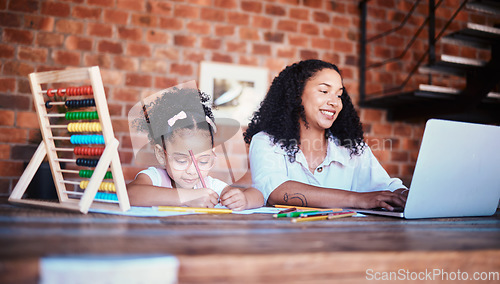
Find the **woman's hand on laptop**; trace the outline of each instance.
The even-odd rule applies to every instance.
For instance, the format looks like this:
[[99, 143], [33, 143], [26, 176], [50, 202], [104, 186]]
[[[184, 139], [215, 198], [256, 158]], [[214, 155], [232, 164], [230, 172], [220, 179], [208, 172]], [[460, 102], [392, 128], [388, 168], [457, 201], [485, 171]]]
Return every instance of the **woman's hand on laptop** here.
[[389, 191], [362, 192], [357, 194], [355, 202], [355, 208], [371, 209], [372, 208], [384, 208], [390, 211], [394, 211], [394, 207], [404, 207], [406, 200], [407, 192], [402, 192], [407, 189], [399, 189], [393, 192]]

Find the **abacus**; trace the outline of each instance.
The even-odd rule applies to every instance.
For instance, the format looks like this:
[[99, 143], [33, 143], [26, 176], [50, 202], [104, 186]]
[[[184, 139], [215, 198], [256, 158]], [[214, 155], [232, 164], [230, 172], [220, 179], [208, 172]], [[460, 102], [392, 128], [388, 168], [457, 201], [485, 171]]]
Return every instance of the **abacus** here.
[[[119, 142], [114, 136], [100, 72], [98, 67], [90, 67], [67, 70], [32, 73], [29, 76], [32, 93], [43, 140], [40, 144], [9, 198], [9, 202], [42, 206], [53, 208], [61, 208], [79, 211], [86, 214], [90, 208], [127, 211], [130, 207], [122, 170], [118, 153]], [[48, 160], [57, 192], [59, 202], [54, 202], [22, 198], [36, 171], [46, 156]], [[85, 83], [89, 85], [61, 88], [47, 88], [42, 91], [42, 85], [50, 86], [68, 82], [77, 83]], [[63, 169], [61, 162], [87, 168], [82, 170], [68, 169]], [[51, 110], [54, 106], [65, 111], [53, 113]], [[59, 131], [67, 131], [70, 136], [56, 135]], [[63, 124], [51, 123], [54, 119], [64, 121]], [[69, 189], [79, 186], [80, 190]], [[69, 155], [77, 156], [73, 158], [65, 157]], [[64, 143], [72, 146], [59, 146]], [[78, 178], [83, 180], [74, 180]]]

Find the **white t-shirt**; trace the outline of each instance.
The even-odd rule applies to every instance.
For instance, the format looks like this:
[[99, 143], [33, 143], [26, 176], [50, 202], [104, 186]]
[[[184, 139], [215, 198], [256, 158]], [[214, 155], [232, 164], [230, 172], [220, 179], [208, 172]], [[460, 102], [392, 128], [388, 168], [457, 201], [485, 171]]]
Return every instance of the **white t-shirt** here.
[[[152, 185], [155, 186], [168, 188], [172, 188], [172, 182], [165, 169], [158, 168], [154, 167], [150, 167], [142, 171], [137, 174], [144, 174], [148, 175], [152, 182]], [[220, 196], [224, 188], [229, 185], [220, 180], [207, 176], [205, 180], [207, 187], [213, 190]]]
[[260, 132], [253, 136], [250, 144], [249, 155], [253, 186], [262, 192], [266, 201], [271, 193], [280, 185], [287, 181], [295, 181], [319, 187], [340, 189], [359, 192], [367, 192], [381, 190], [388, 190], [393, 191], [400, 188], [406, 188], [400, 179], [390, 177], [367, 146], [364, 151], [361, 155], [350, 156], [350, 150], [344, 147], [337, 145], [334, 139], [330, 138], [328, 143], [327, 154], [324, 161], [311, 173], [304, 155], [300, 149], [296, 154], [296, 160], [291, 163], [285, 151], [277, 144], [273, 144], [271, 136], [264, 132]]

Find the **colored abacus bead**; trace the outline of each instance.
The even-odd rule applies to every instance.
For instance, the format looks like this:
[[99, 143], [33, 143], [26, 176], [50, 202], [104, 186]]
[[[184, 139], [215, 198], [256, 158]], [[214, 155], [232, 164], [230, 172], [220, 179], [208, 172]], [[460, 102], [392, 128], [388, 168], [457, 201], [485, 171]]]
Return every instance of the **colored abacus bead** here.
[[114, 201], [118, 201], [117, 195], [115, 193], [101, 192], [97, 192], [95, 198], [95, 199], [108, 200]]
[[73, 152], [74, 152], [75, 155], [94, 156], [98, 156], [102, 155], [103, 151], [104, 151], [104, 147], [75, 147]]
[[51, 101], [50, 100], [45, 103], [45, 107], [48, 109], [52, 108]]
[[53, 91], [52, 93], [53, 89], [49, 88], [48, 90], [47, 88], [47, 94], [49, 97], [53, 97], [54, 95]]
[[89, 120], [98, 119], [98, 115], [97, 111], [92, 111], [94, 112], [66, 112], [65, 117], [68, 120]]
[[68, 131], [71, 132], [101, 132], [102, 130], [101, 124], [97, 122], [93, 122], [91, 123], [69, 123], [67, 126]]
[[65, 102], [65, 106], [68, 108], [81, 108], [95, 106], [95, 100], [93, 99], [84, 99], [82, 100], [68, 100]]
[[[114, 183], [108, 182], [102, 182], [99, 186], [98, 190], [100, 191], [109, 192], [116, 192], [116, 189]], [[82, 189], [86, 189], [89, 183], [89, 181], [81, 181], [80, 184], [80, 188]]]
[[[91, 178], [93, 174], [94, 171], [92, 170], [80, 170], [79, 172], [79, 176], [85, 178]], [[112, 179], [112, 173], [108, 171], [108, 172], [105, 173], [104, 179]]]

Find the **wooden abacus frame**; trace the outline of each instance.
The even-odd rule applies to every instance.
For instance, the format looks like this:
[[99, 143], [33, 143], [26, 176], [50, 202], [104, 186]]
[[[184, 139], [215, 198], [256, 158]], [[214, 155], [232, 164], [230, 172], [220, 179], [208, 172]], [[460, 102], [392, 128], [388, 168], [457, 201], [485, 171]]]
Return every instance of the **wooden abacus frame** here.
[[[30, 162], [18, 182], [9, 198], [9, 202], [34, 205], [53, 208], [60, 208], [79, 211], [86, 214], [90, 208], [127, 211], [130, 207], [129, 201], [118, 152], [119, 141], [115, 139], [110, 117], [99, 67], [91, 67], [67, 70], [32, 73], [29, 76], [32, 93], [40, 127], [43, 139]], [[81, 199], [69, 198], [68, 196], [56, 150], [50, 123], [45, 104], [41, 84], [77, 82], [80, 81], [90, 81], [92, 88], [96, 109], [102, 128], [102, 133], [105, 144], [105, 148], [83, 193]], [[59, 201], [55, 202], [22, 198], [29, 184], [46, 156], [50, 165]], [[112, 174], [118, 200], [118, 204], [110, 203], [93, 202], [99, 187], [105, 176], [108, 167], [110, 167]]]

